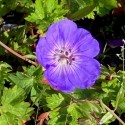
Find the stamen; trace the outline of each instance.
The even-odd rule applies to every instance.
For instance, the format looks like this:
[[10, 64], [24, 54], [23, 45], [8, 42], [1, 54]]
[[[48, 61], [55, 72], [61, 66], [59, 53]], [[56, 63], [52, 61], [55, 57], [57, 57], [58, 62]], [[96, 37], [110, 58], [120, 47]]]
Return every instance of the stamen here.
[[69, 53], [66, 51], [65, 54], [67, 57]]
[[55, 49], [55, 51], [54, 58], [59, 62], [63, 64], [71, 65], [72, 63], [73, 60], [74, 62], [75, 58], [73, 56], [72, 52], [71, 54], [71, 49], [67, 49], [63, 47], [62, 48], [61, 50]]

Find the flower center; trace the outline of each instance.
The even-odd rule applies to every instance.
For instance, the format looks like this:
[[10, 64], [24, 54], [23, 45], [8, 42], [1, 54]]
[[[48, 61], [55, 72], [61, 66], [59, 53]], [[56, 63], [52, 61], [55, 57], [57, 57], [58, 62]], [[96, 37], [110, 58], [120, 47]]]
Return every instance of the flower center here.
[[76, 60], [75, 59], [73, 56], [72, 51], [71, 53], [71, 49], [66, 50], [64, 47], [62, 50], [58, 50], [58, 49], [55, 50], [56, 54], [54, 54], [54, 59], [56, 59], [59, 63], [63, 64], [67, 64], [71, 65], [72, 61]]

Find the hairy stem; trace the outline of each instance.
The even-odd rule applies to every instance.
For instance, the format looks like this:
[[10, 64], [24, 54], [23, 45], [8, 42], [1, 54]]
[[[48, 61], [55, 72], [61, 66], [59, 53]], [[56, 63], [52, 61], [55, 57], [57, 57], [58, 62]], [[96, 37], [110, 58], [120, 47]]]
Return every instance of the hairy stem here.
[[121, 120], [123, 119], [118, 118], [120, 117], [116, 115], [113, 110], [112, 110], [103, 103], [103, 107], [113, 115], [122, 125], [125, 125], [125, 123]]
[[10, 48], [0, 41], [0, 45], [8, 51], [18, 57], [36, 66], [38, 66], [38, 63], [37, 63], [33, 61], [32, 61], [24, 56], [21, 55]]
[[[99, 103], [100, 102], [103, 106], [108, 111], [123, 125], [125, 125], [124, 121], [122, 121], [122, 119], [120, 119], [120, 117], [115, 114], [115, 112], [109, 108], [108, 106], [106, 106], [104, 103], [102, 103], [102, 101], [99, 101], [99, 100], [95, 100], [96, 101], [96, 103]], [[77, 99], [71, 95], [69, 93], [68, 96], [72, 98], [73, 100], [75, 100], [76, 102], [81, 102], [82, 103], [86, 101], [89, 101], [89, 100], [79, 100], [79, 99]], [[91, 100], [90, 100], [91, 101]]]

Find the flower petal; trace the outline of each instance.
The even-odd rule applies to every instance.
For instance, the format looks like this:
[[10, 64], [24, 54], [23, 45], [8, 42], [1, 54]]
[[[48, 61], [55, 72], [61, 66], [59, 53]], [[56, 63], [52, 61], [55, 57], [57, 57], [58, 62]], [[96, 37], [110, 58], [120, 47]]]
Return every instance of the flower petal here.
[[69, 68], [68, 71], [68, 76], [66, 77], [69, 77], [70, 81], [73, 81], [71, 82], [75, 84], [75, 86], [74, 84], [75, 88], [81, 88], [81, 89], [89, 87], [91, 83], [90, 76], [83, 70], [77, 65], [74, 66]]
[[86, 57], [85, 57], [81, 59], [83, 60], [79, 60], [79, 62], [76, 62], [78, 63], [69, 67], [65, 67], [65, 68], [61, 66], [53, 67], [51, 67], [45, 71], [45, 76], [53, 87], [64, 92], [72, 92], [75, 88], [79, 88], [84, 89], [89, 87], [93, 85], [94, 85], [96, 79], [99, 77], [100, 73], [100, 64], [94, 59]]
[[58, 65], [57, 67], [50, 67], [50, 68], [46, 70], [44, 74], [46, 78], [49, 82], [51, 86], [61, 91], [66, 92], [70, 92], [74, 91], [75, 87], [73, 84], [74, 83], [70, 81], [68, 77], [69, 74], [67, 74], [66, 67], [65, 68], [61, 66]]
[[99, 42], [98, 44], [97, 40], [95, 40], [89, 32], [84, 29], [79, 28], [77, 31], [77, 37], [76, 38], [78, 39], [75, 44], [73, 48], [73, 50], [75, 53], [80, 52], [82, 52], [85, 56], [92, 57], [96, 57], [94, 56], [98, 55], [99, 51], [100, 51], [99, 46]]
[[69, 43], [67, 42], [73, 42], [70, 40], [77, 29], [77, 25], [72, 21], [68, 20], [63, 20], [61, 21], [51, 25], [48, 30], [46, 34], [46, 36], [48, 44], [55, 45], [61, 47], [66, 46], [64, 45]]
[[40, 38], [36, 47], [36, 55], [39, 63], [46, 68], [51, 65], [55, 65], [56, 63], [53, 59], [52, 57], [54, 56], [52, 56], [53, 52], [54, 51], [50, 50], [51, 49], [47, 46], [46, 41], [46, 40], [43, 36], [43, 38]]
[[112, 48], [115, 48], [121, 46], [123, 46], [124, 43], [123, 43], [122, 39], [114, 39], [116, 40], [111, 40], [106, 43]]
[[96, 79], [99, 77], [100, 73], [100, 66], [99, 62], [92, 58], [84, 57], [80, 57], [79, 62], [78, 60], [76, 64], [74, 61], [74, 63], [71, 67], [67, 69], [68, 73], [68, 76], [66, 77], [69, 77], [70, 81], [74, 83], [77, 89], [78, 88], [87, 88], [93, 85], [94, 85]]

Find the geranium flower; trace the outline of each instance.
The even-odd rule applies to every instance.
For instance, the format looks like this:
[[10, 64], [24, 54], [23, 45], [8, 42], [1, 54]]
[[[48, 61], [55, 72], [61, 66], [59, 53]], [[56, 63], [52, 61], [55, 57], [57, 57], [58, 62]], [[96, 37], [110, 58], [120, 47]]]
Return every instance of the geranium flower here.
[[39, 63], [46, 69], [44, 73], [45, 77], [49, 81], [50, 85], [58, 90], [65, 92], [71, 92], [75, 90], [77, 88], [83, 89], [91, 86], [94, 85], [96, 79], [99, 77], [100, 73], [100, 65], [98, 61], [93, 58], [94, 57], [99, 53], [99, 45], [97, 41], [92, 36], [89, 31], [86, 30], [81, 28], [77, 28], [77, 26], [74, 22], [67, 19], [66, 19], [59, 22], [52, 24], [49, 28], [46, 34], [46, 37], [41, 37], [38, 42], [36, 49], [36, 55]]

